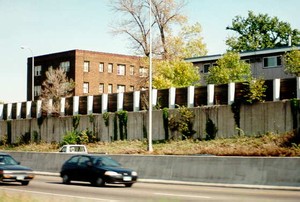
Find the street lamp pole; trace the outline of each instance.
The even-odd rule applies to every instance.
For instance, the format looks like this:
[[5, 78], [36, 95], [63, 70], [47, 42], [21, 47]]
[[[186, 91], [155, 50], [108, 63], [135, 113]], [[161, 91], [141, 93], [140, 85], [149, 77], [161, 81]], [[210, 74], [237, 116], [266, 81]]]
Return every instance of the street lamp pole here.
[[31, 52], [32, 58], [32, 67], [31, 69], [32, 73], [31, 77], [32, 75], [32, 82], [31, 89], [32, 93], [31, 91], [32, 95], [31, 100], [34, 101], [34, 57], [33, 52], [29, 47], [21, 46], [21, 49], [27, 49]]
[[152, 11], [151, 12], [152, 4], [152, 0], [149, 0], [149, 37], [149, 108], [148, 106], [149, 114], [149, 126], [148, 137], [148, 150], [149, 152], [153, 152], [152, 141], [152, 102], [152, 80], [152, 36], [151, 29]]

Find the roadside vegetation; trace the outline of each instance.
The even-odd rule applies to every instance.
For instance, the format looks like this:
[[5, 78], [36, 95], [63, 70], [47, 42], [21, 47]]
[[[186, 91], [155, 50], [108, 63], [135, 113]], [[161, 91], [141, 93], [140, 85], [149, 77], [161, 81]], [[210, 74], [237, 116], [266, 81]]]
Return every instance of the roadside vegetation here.
[[[279, 134], [270, 133], [258, 136], [238, 136], [224, 139], [222, 138], [218, 138], [214, 140], [194, 140], [188, 139], [184, 140], [156, 141], [153, 142], [153, 152], [149, 153], [147, 150], [147, 141], [131, 141], [123, 140], [125, 141], [101, 142], [90, 143], [86, 144], [90, 153], [121, 154], [150, 155], [148, 154], [159, 155], [205, 155], [228, 156], [285, 156], [289, 157], [296, 156], [300, 156], [300, 144], [294, 143], [297, 142], [292, 132], [289, 133]], [[4, 145], [0, 146], [0, 150], [5, 151], [22, 151], [45, 152], [58, 152], [60, 145], [56, 143], [48, 144], [50, 143], [28, 143], [30, 144], [8, 145]]]

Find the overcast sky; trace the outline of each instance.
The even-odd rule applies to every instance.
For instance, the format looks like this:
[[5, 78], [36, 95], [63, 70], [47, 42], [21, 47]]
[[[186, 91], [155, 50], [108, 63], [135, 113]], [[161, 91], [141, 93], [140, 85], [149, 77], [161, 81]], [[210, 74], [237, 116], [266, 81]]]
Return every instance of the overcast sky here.
[[[27, 57], [31, 57], [30, 51], [19, 48], [25, 46], [29, 47], [33, 52], [34, 56], [75, 49], [79, 49], [132, 55], [124, 37], [113, 37], [110, 33], [110, 24], [113, 20], [114, 16], [109, 5], [110, 0], [0, 0], [0, 26], [1, 24], [0, 36], [0, 100], [7, 102], [21, 102], [26, 101], [26, 89]], [[289, 22], [293, 28], [300, 29], [300, 0], [188, 0], [188, 3], [184, 11], [191, 23], [199, 22], [203, 28], [202, 35], [207, 46], [208, 54], [220, 54], [226, 52], [225, 39], [233, 33], [225, 29], [236, 15], [247, 17], [248, 10], [253, 10], [256, 14], [261, 13], [267, 14], [272, 17], [276, 16], [282, 21]]]

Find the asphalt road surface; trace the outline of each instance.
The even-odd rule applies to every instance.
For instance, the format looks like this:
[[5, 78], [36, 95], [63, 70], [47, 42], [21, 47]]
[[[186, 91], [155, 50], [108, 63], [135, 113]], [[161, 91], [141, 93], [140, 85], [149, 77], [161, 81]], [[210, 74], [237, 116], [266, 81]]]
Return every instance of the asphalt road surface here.
[[61, 178], [49, 176], [38, 176], [27, 186], [21, 186], [20, 183], [0, 183], [0, 201], [43, 202], [55, 202], [59, 201], [68, 202], [84, 202], [113, 201], [111, 202], [142, 201], [176, 202], [187, 201], [251, 201], [260, 202], [273, 201], [300, 201], [300, 191], [280, 190], [250, 189], [242, 188], [227, 188], [207, 186], [196, 186], [186, 185], [166, 184], [144, 183], [138, 182], [129, 189], [122, 185], [109, 185], [105, 187], [94, 187], [87, 183], [74, 182], [68, 186], [61, 183]]

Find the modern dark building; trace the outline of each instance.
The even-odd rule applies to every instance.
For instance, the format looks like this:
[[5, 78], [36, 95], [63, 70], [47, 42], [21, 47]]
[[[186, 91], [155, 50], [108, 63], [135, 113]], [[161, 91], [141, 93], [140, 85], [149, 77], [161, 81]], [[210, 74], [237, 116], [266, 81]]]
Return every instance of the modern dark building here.
[[28, 58], [27, 69], [28, 67], [27, 82], [27, 100], [32, 100], [32, 78], [34, 78], [34, 99], [38, 99], [42, 88], [42, 84], [46, 78], [46, 72], [50, 68], [56, 69], [59, 68], [64, 70], [68, 78], [72, 78], [75, 83], [74, 96], [78, 96], [95, 95], [105, 93], [110, 93], [125, 92], [143, 89], [143, 82], [148, 75], [148, 69], [143, 66], [144, 59], [141, 57], [107, 53], [82, 50], [71, 50], [69, 51], [55, 53], [34, 57], [34, 77], [32, 74], [32, 58]]

